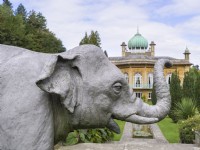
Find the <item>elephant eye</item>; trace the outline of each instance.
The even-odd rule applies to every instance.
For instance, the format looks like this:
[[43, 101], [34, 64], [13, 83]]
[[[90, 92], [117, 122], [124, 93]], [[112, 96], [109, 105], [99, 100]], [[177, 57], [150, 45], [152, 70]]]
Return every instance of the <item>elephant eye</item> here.
[[121, 92], [122, 88], [122, 84], [118, 82], [119, 83], [116, 83], [113, 85], [113, 89], [116, 94], [119, 94]]

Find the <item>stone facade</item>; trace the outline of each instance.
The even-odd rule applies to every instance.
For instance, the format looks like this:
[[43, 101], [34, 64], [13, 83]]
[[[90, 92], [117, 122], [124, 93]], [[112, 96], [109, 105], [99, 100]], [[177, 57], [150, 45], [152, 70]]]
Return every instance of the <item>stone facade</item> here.
[[[122, 56], [120, 57], [111, 57], [109, 58], [111, 62], [115, 64], [124, 74], [130, 86], [136, 94], [136, 96], [142, 98], [146, 100], [151, 99], [151, 95], [153, 83], [153, 76], [154, 66], [155, 62], [159, 59], [164, 59], [166, 58], [172, 61], [173, 65], [173, 67], [164, 69], [164, 75], [168, 84], [170, 84], [172, 72], [178, 71], [177, 72], [181, 81], [181, 83], [183, 83], [184, 75], [185, 72], [189, 71], [190, 66], [192, 65], [189, 61], [189, 55], [190, 53], [187, 47], [185, 51], [183, 54], [185, 55], [185, 59], [178, 59], [166, 56], [160, 57], [155, 56], [155, 45], [156, 45], [153, 41], [148, 45], [150, 45], [149, 50], [145, 50], [139, 51], [137, 50], [142, 48], [138, 47], [138, 49], [127, 49], [127, 46], [124, 41], [121, 45], [122, 49]], [[133, 39], [134, 37], [130, 40], [135, 41], [133, 40], [137, 41], [137, 39]], [[143, 43], [145, 42], [140, 42]]]

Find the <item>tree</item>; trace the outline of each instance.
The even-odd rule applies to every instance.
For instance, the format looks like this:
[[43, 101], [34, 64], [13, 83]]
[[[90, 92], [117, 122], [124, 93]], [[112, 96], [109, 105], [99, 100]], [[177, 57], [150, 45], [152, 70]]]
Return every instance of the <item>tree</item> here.
[[4, 44], [17, 46], [21, 46], [23, 45], [23, 41], [25, 34], [25, 25], [23, 24], [23, 20], [21, 16], [15, 16], [10, 8], [4, 5], [0, 5], [0, 39], [0, 44]]
[[0, 5], [0, 44], [4, 44], [22, 47], [25, 48], [35, 51], [49, 53], [56, 53], [65, 51], [65, 49], [60, 39], [56, 38], [55, 34], [54, 34], [47, 28], [46, 21], [45, 17], [40, 13], [35, 12], [34, 10], [27, 14], [25, 8], [21, 3], [18, 7], [15, 12], [14, 14], [13, 11], [10, 7], [6, 6], [9, 5], [9, 1], [4, 0], [4, 4]]
[[3, 0], [3, 5], [7, 6], [8, 7], [12, 10], [12, 3], [8, 0]]
[[79, 45], [88, 44], [89, 42], [89, 38], [87, 34], [87, 32], [85, 32], [85, 36], [83, 38], [80, 42]]
[[27, 14], [27, 12], [24, 6], [20, 3], [15, 12], [15, 15], [21, 15], [24, 21], [25, 22], [26, 22]]
[[199, 73], [196, 80], [195, 85], [195, 99], [198, 107], [199, 113], [200, 111], [200, 73]]
[[194, 89], [196, 77], [195, 73], [193, 69], [190, 69], [190, 71], [185, 73], [183, 83], [183, 97], [186, 98], [190, 98], [194, 100], [195, 98], [195, 87]]
[[96, 45], [96, 46], [100, 47], [101, 43], [101, 40], [98, 32], [97, 31], [93, 32], [95, 31], [91, 31], [91, 33], [89, 37], [89, 43], [92, 44]]
[[35, 32], [35, 29], [45, 30], [46, 28], [46, 20], [44, 16], [43, 17], [42, 13], [36, 13], [33, 9], [31, 12], [30, 10], [27, 20], [27, 30], [32, 31], [30, 32]]
[[177, 72], [176, 72], [172, 73], [172, 74], [170, 86], [171, 102], [171, 108], [169, 113], [169, 117], [175, 122], [179, 121], [177, 120], [175, 119], [177, 119], [174, 113], [174, 111], [176, 108], [176, 104], [181, 101], [182, 95], [182, 91], [180, 83], [180, 80], [178, 75]]
[[85, 35], [81, 41], [80, 41], [79, 45], [88, 44], [92, 44], [97, 46], [100, 47], [101, 43], [101, 41], [98, 31], [95, 31], [94, 33], [93, 29], [88, 37], [87, 33], [85, 33]]

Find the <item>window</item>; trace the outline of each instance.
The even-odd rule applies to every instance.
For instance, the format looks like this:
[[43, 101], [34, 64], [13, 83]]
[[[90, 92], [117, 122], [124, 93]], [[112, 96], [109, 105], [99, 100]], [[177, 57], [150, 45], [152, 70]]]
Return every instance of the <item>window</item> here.
[[129, 81], [128, 73], [124, 73], [125, 78], [128, 83]]
[[141, 98], [142, 98], [142, 92], [136, 92], [136, 97]]
[[169, 83], [169, 86], [171, 82], [171, 78], [172, 74], [168, 74], [166, 77], [166, 81], [168, 85]]
[[148, 99], [151, 99], [152, 95], [152, 93], [150, 91], [148, 94]]
[[138, 87], [142, 87], [142, 78], [141, 74], [137, 73], [135, 75], [135, 84], [134, 84], [136, 88]]
[[148, 88], [152, 88], [153, 86], [153, 73], [149, 73], [148, 76]]

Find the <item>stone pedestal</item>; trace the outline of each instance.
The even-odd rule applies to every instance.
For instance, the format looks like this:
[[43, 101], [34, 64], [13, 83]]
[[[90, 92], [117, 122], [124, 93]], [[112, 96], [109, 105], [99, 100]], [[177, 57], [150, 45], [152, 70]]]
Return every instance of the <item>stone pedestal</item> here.
[[199, 131], [195, 131], [195, 144], [199, 145], [197, 146], [200, 147], [200, 132]]

